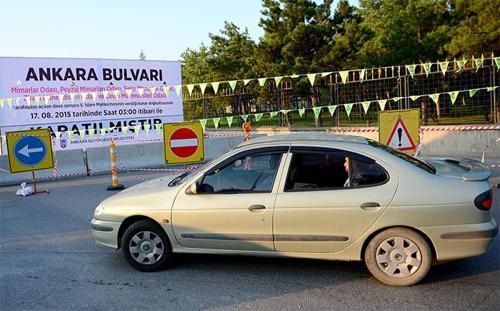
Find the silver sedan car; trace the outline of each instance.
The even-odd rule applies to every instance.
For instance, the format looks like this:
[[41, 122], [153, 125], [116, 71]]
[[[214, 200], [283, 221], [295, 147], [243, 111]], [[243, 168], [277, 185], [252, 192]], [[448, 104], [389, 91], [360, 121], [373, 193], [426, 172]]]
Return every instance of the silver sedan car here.
[[142, 271], [157, 270], [171, 264], [174, 253], [233, 254], [259, 256], [278, 256], [335, 260], [364, 261], [374, 277], [386, 284], [404, 286], [415, 284], [425, 277], [434, 261], [444, 261], [480, 255], [486, 252], [497, 233], [497, 225], [489, 213], [493, 198], [487, 181], [491, 173], [487, 166], [472, 160], [442, 158], [422, 161], [394, 150], [375, 141], [360, 137], [328, 135], [282, 135], [255, 139], [245, 143], [197, 169], [172, 178], [163, 177], [134, 186], [103, 201], [95, 210], [91, 228], [97, 244], [121, 250], [130, 266]]

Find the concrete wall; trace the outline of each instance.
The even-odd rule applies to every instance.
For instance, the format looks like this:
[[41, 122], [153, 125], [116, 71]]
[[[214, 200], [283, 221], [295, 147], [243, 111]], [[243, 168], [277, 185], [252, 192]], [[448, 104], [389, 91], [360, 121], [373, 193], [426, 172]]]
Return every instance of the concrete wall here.
[[[55, 151], [55, 157], [57, 164], [57, 168], [58, 176], [65, 177], [87, 175], [87, 169], [85, 163], [84, 154], [83, 150], [67, 150], [65, 151]], [[30, 172], [13, 174], [9, 173], [8, 155], [0, 155], [0, 186], [14, 184], [19, 184], [24, 181], [32, 180], [32, 173]], [[38, 170], [35, 173], [37, 179], [41, 179], [54, 178], [54, 169]]]

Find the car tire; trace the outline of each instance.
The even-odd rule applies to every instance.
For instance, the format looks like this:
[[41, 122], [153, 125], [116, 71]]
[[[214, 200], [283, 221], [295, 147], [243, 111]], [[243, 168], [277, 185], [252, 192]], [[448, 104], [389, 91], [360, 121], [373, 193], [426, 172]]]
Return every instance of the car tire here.
[[122, 252], [127, 262], [134, 268], [140, 271], [148, 272], [160, 270], [168, 265], [172, 262], [172, 257], [171, 245], [167, 235], [161, 226], [153, 221], [145, 220], [140, 220], [130, 225], [125, 231], [121, 240], [121, 246]]
[[432, 264], [432, 253], [428, 242], [419, 234], [411, 229], [403, 228], [391, 228], [381, 232], [371, 239], [365, 250], [364, 257], [365, 263], [368, 269], [374, 277], [384, 284], [395, 286], [410, 286], [415, 284], [422, 280], [427, 274]]

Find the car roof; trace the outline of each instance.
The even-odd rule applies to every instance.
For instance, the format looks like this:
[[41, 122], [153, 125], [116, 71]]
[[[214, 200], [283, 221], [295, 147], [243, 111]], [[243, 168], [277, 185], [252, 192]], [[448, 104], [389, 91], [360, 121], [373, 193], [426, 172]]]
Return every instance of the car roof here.
[[241, 143], [238, 147], [250, 146], [255, 145], [271, 143], [301, 143], [324, 142], [342, 142], [353, 143], [368, 144], [367, 138], [359, 136], [346, 135], [328, 134], [313, 134], [305, 133], [303, 134], [294, 134], [276, 135], [266, 136], [254, 138], [248, 141]]

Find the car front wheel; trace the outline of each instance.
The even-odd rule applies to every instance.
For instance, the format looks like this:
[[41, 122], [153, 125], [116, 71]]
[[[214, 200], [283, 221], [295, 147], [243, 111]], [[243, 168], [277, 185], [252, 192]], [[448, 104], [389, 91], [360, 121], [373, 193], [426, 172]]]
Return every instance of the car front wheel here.
[[165, 267], [172, 261], [172, 257], [170, 241], [162, 228], [157, 224], [151, 221], [146, 220], [142, 220], [134, 223], [129, 226], [124, 233], [121, 242], [121, 248], [126, 261], [134, 268], [141, 271], [155, 271]]
[[367, 267], [374, 277], [383, 283], [395, 286], [408, 286], [416, 284], [426, 276], [430, 268], [432, 261], [432, 255], [429, 244], [421, 235], [414, 231], [406, 228], [392, 228], [381, 232], [374, 237], [369, 243], [365, 250], [364, 258]]

